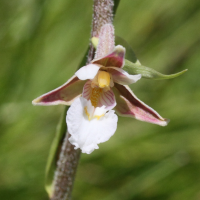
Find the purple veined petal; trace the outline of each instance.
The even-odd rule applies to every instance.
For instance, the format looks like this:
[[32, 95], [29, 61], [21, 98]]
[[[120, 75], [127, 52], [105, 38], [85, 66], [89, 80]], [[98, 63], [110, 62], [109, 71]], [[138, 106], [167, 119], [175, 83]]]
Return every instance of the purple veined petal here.
[[115, 47], [113, 51], [109, 54], [101, 58], [94, 59], [91, 63], [93, 64], [97, 64], [107, 67], [112, 66], [116, 67], [121, 68], [124, 66], [125, 50], [125, 48], [123, 46], [119, 45]]
[[36, 105], [59, 105], [57, 104], [71, 105], [74, 99], [81, 95], [83, 88], [84, 85], [86, 81], [79, 80], [78, 77], [74, 76], [67, 81], [67, 82], [61, 86], [39, 97], [32, 101], [33, 104]]
[[136, 75], [129, 75], [127, 72], [120, 68], [114, 67], [107, 67], [108, 72], [112, 75], [113, 81], [119, 84], [124, 85], [128, 85], [134, 83], [140, 79], [141, 77], [141, 75], [140, 74]]
[[82, 93], [83, 98], [87, 99], [88, 100], [89, 100], [91, 95], [92, 89], [91, 85], [92, 81], [88, 80], [85, 84], [83, 88], [83, 92]]
[[124, 86], [117, 84], [115, 84], [115, 88], [114, 91], [117, 104], [115, 108], [116, 111], [119, 115], [129, 117], [133, 117], [139, 120], [144, 121], [155, 124], [163, 126], [165, 126], [168, 124], [169, 120], [161, 117], [157, 112], [150, 107], [145, 104], [136, 97], [128, 86]]
[[[115, 95], [114, 94], [112, 90], [110, 89], [107, 90], [97, 87], [92, 88], [91, 86], [92, 81], [90, 81], [90, 80], [86, 82], [83, 88], [83, 90], [82, 97], [88, 100], [91, 100], [94, 106], [99, 107], [106, 106], [106, 109], [110, 109], [109, 110], [115, 107], [116, 105]], [[94, 95], [94, 97], [91, 96]]]
[[99, 97], [98, 103], [98, 107], [102, 107], [103, 105], [107, 107], [106, 108], [110, 110], [114, 108], [116, 106], [116, 102], [114, 92], [113, 93], [112, 89], [110, 89], [106, 91], [102, 90], [102, 92]]

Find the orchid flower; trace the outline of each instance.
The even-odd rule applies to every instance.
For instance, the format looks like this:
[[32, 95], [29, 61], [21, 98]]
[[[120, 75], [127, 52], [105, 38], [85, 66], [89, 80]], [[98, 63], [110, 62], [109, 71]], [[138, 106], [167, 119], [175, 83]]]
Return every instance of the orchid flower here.
[[167, 120], [161, 117], [158, 113], [138, 99], [127, 85], [134, 83], [141, 78], [141, 74], [135, 75], [131, 75], [124, 71], [123, 69], [125, 57], [125, 49], [122, 45], [115, 46], [114, 39], [114, 28], [111, 24], [107, 24], [102, 27], [99, 36], [99, 41], [94, 59], [87, 65], [82, 67], [64, 84], [56, 89], [45, 94], [32, 101], [34, 105], [55, 105], [60, 104], [71, 105], [67, 113], [66, 122], [67, 122], [68, 130], [71, 136], [69, 140], [76, 148], [80, 148], [83, 153], [91, 153], [94, 149], [98, 149], [98, 144], [106, 141], [116, 132], [118, 118], [113, 109], [120, 115], [123, 116], [133, 117], [140, 120], [156, 124], [163, 126], [167, 125]]

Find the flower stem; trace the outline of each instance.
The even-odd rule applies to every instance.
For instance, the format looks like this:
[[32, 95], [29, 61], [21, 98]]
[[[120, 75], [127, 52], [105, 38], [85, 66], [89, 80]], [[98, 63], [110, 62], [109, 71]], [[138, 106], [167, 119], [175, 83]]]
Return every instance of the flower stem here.
[[71, 135], [67, 132], [64, 140], [62, 146], [61, 150], [57, 164], [57, 168], [55, 173], [54, 182], [54, 191], [51, 200], [69, 200], [71, 196], [72, 189], [76, 171], [81, 152], [80, 149], [75, 150], [74, 147], [68, 140], [70, 136]]
[[[81, 152], [79, 148], [75, 150], [73, 145], [68, 141], [70, 134], [67, 132], [62, 144], [62, 147], [59, 155], [59, 159], [57, 163], [57, 167], [54, 178], [54, 185], [51, 200], [70, 200], [73, 187], [73, 183], [75, 178], [75, 175], [78, 164], [80, 158], [80, 154]], [[92, 24], [91, 37], [98, 37], [101, 28], [104, 24], [113, 22], [113, 12], [114, 4], [115, 0], [94, 0], [93, 9], [93, 19]], [[87, 63], [90, 63], [93, 58], [94, 58], [95, 50], [92, 44], [90, 42], [90, 45], [88, 53]], [[119, 2], [119, 0], [116, 1]]]
[[[114, 0], [94, 0], [93, 9], [93, 17], [91, 34], [91, 38], [94, 37], [98, 37], [99, 35], [100, 30], [103, 25], [108, 23], [112, 23], [113, 21], [113, 16]], [[89, 63], [93, 60], [95, 51], [95, 49], [91, 43], [90, 44], [90, 48], [89, 50], [87, 63]]]

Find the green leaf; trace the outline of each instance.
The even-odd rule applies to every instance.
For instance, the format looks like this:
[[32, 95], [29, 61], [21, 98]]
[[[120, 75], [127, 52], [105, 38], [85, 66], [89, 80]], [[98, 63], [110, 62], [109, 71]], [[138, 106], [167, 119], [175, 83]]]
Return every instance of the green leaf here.
[[137, 74], [141, 74], [143, 78], [154, 79], [154, 80], [169, 79], [174, 78], [181, 75], [187, 71], [187, 69], [184, 70], [175, 74], [167, 75], [162, 74], [153, 69], [144, 66], [143, 67], [137, 59], [137, 62], [135, 63], [133, 63], [127, 60], [125, 60], [125, 64], [123, 68], [123, 70], [124, 70], [130, 74], [133, 75]]
[[137, 61], [137, 58], [133, 50], [129, 44], [122, 38], [118, 36], [115, 36], [115, 45], [123, 45], [121, 46], [125, 47], [126, 51], [125, 58], [126, 59], [134, 63], [138, 62]]
[[58, 154], [59, 155], [63, 140], [65, 136], [67, 128], [66, 123], [66, 113], [69, 107], [70, 106], [65, 106], [64, 112], [63, 113], [60, 119], [59, 123], [57, 127], [56, 134], [50, 149], [50, 151], [47, 162], [45, 174], [45, 188], [49, 196], [50, 197], [51, 197], [53, 190], [53, 184], [54, 176], [56, 168], [58, 158]]

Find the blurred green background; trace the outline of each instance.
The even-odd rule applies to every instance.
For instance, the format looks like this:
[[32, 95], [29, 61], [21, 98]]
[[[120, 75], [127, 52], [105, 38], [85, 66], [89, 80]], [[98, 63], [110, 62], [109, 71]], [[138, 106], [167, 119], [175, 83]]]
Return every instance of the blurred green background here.
[[[91, 155], [82, 154], [75, 182], [73, 194], [74, 200], [187, 200], [200, 200], [200, 93], [199, 89], [200, 61], [200, 1], [194, 0], [153, 0], [121, 0], [114, 22], [116, 34], [127, 40], [133, 48], [138, 58], [143, 65], [153, 68], [165, 74], [175, 73], [184, 69], [190, 69], [185, 74], [175, 79], [158, 81], [143, 79], [132, 85], [133, 91], [140, 99], [160, 113], [164, 117], [169, 118], [171, 121], [167, 127], [161, 127], [132, 119], [119, 117], [118, 129], [114, 136], [107, 142], [99, 145], [100, 149], [94, 151]], [[48, 200], [47, 195], [44, 189], [44, 172], [48, 154], [62, 110], [64, 106], [40, 107], [32, 107], [31, 100], [59, 86], [65, 82], [73, 75], [85, 52], [89, 42], [92, 13], [92, 0], [20, 0], [14, 1], [0, 0], [0, 200]]]

